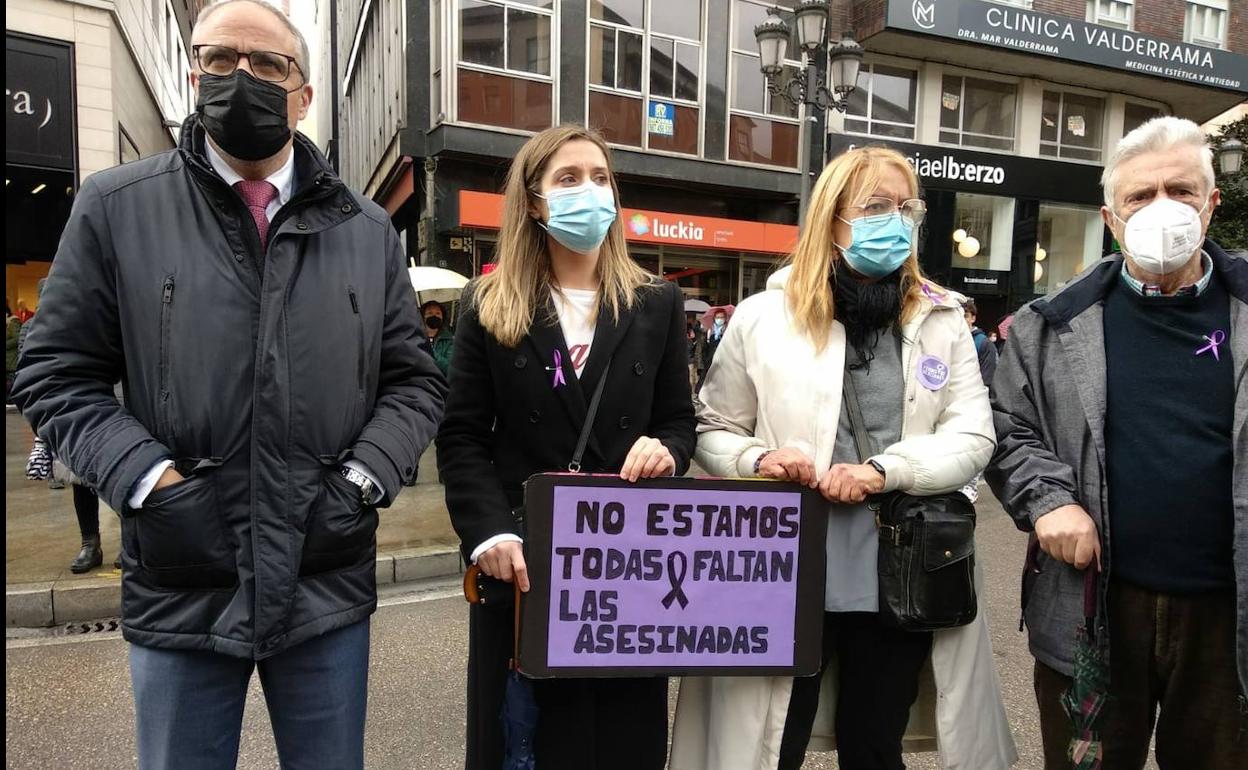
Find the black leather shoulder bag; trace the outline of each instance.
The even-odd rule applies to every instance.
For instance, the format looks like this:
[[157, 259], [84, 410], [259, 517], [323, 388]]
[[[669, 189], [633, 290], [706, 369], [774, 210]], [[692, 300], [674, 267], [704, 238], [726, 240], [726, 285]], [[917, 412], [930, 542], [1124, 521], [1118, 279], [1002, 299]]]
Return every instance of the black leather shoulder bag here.
[[[885, 625], [907, 631], [924, 632], [966, 625], [976, 618], [977, 602], [974, 579], [974, 536], [976, 513], [973, 504], [959, 492], [922, 496], [895, 491], [871, 496], [868, 500], [869, 507], [875, 511], [878, 531], [878, 578], [880, 617]], [[848, 409], [858, 453], [862, 462], [878, 453], [866, 429], [858, 398], [850, 373], [846, 369], [844, 387], [844, 406]]]

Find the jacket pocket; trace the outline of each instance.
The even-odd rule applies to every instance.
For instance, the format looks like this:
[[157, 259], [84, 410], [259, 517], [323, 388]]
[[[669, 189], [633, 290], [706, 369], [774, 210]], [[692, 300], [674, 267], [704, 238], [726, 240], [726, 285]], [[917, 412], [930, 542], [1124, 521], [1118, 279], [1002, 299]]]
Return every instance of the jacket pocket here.
[[227, 534], [214, 474], [209, 472], [195, 475], [186, 480], [150, 493], [134, 522], [135, 538], [126, 546], [137, 545], [137, 558], [141, 567], [157, 586], [182, 589], [218, 589], [231, 587], [237, 583], [234, 550]]
[[163, 282], [161, 299], [159, 350], [159, 382], [157, 411], [158, 421], [158, 431], [164, 440], [172, 444], [172, 419], [170, 414], [171, 348], [172, 305], [175, 285], [173, 276], [166, 276]]
[[358, 396], [363, 397], [365, 382], [365, 346], [363, 322], [360, 310], [359, 301], [353, 286], [348, 286], [347, 290], [355, 321], [357, 336], [356, 376]]
[[374, 506], [364, 504], [359, 488], [341, 476], [335, 466], [324, 471], [320, 493], [308, 513], [300, 572], [301, 576], [313, 575], [357, 565], [362, 562], [375, 560], [375, 535], [379, 517]]

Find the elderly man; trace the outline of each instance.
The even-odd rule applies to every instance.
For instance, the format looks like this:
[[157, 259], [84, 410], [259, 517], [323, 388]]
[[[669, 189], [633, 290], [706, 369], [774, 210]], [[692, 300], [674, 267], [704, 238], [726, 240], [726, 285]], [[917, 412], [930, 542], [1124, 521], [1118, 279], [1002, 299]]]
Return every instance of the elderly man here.
[[[431, 358], [419, 349], [424, 332], [398, 239], [384, 210], [344, 187], [311, 141], [293, 131], [312, 100], [306, 43], [282, 12], [256, 0], [227, 0], [204, 9], [193, 30], [195, 113], [184, 123], [179, 149], [97, 173], [85, 181], [74, 204], [17, 377], [15, 398], [38, 432], [71, 469], [123, 515], [123, 628], [130, 650], [141, 768], [221, 768], [235, 765], [248, 682], [258, 666], [283, 767], [362, 768], [370, 617], [375, 608], [375, 533], [379, 514], [411, 477], [441, 415], [446, 383]], [[124, 382], [125, 408], [113, 396], [112, 383]]]
[[1095, 635], [1107, 643], [1110, 698], [1099, 723], [1106, 768], [1142, 768], [1156, 724], [1156, 756], [1162, 770], [1243, 768], [1248, 670], [1248, 419], [1248, 260], [1228, 253], [1204, 237], [1220, 198], [1205, 137], [1192, 122], [1169, 117], [1152, 120], [1124, 137], [1105, 168], [1103, 218], [1124, 250], [1100, 261], [1057, 293], [1018, 311], [996, 376], [993, 403], [999, 446], [986, 478], [1020, 528], [1032, 532], [1023, 585], [1024, 617], [1029, 630], [1047, 770], [1067, 768], [1072, 725], [1060, 701], [1073, 682], [1077, 630], [1085, 624], [1085, 577], [1096, 598]]

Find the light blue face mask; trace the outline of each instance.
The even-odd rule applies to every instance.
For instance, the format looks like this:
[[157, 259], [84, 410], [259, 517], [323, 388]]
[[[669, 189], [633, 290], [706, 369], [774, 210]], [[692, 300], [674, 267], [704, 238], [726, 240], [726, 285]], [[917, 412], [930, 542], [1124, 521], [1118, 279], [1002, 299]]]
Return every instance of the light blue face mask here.
[[852, 221], [841, 219], [851, 225], [851, 242], [847, 247], [837, 244], [851, 269], [865, 277], [876, 279], [888, 276], [899, 268], [911, 254], [914, 226], [898, 212], [861, 217]]
[[548, 202], [549, 217], [546, 223], [538, 222], [555, 239], [570, 250], [582, 254], [589, 253], [600, 246], [616, 216], [613, 189], [608, 185], [599, 185], [590, 180], [576, 187], [551, 190], [545, 195], [537, 194]]

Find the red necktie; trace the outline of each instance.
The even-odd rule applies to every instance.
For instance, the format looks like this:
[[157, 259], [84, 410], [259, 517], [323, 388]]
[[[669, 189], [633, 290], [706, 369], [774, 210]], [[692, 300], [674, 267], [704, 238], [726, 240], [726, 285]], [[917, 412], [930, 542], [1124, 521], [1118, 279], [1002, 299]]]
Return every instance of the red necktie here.
[[254, 181], [242, 180], [235, 183], [234, 187], [237, 191], [252, 215], [256, 225], [262, 247], [267, 247], [267, 237], [270, 223], [266, 213], [267, 206], [278, 196], [278, 190], [270, 183], [266, 181]]

